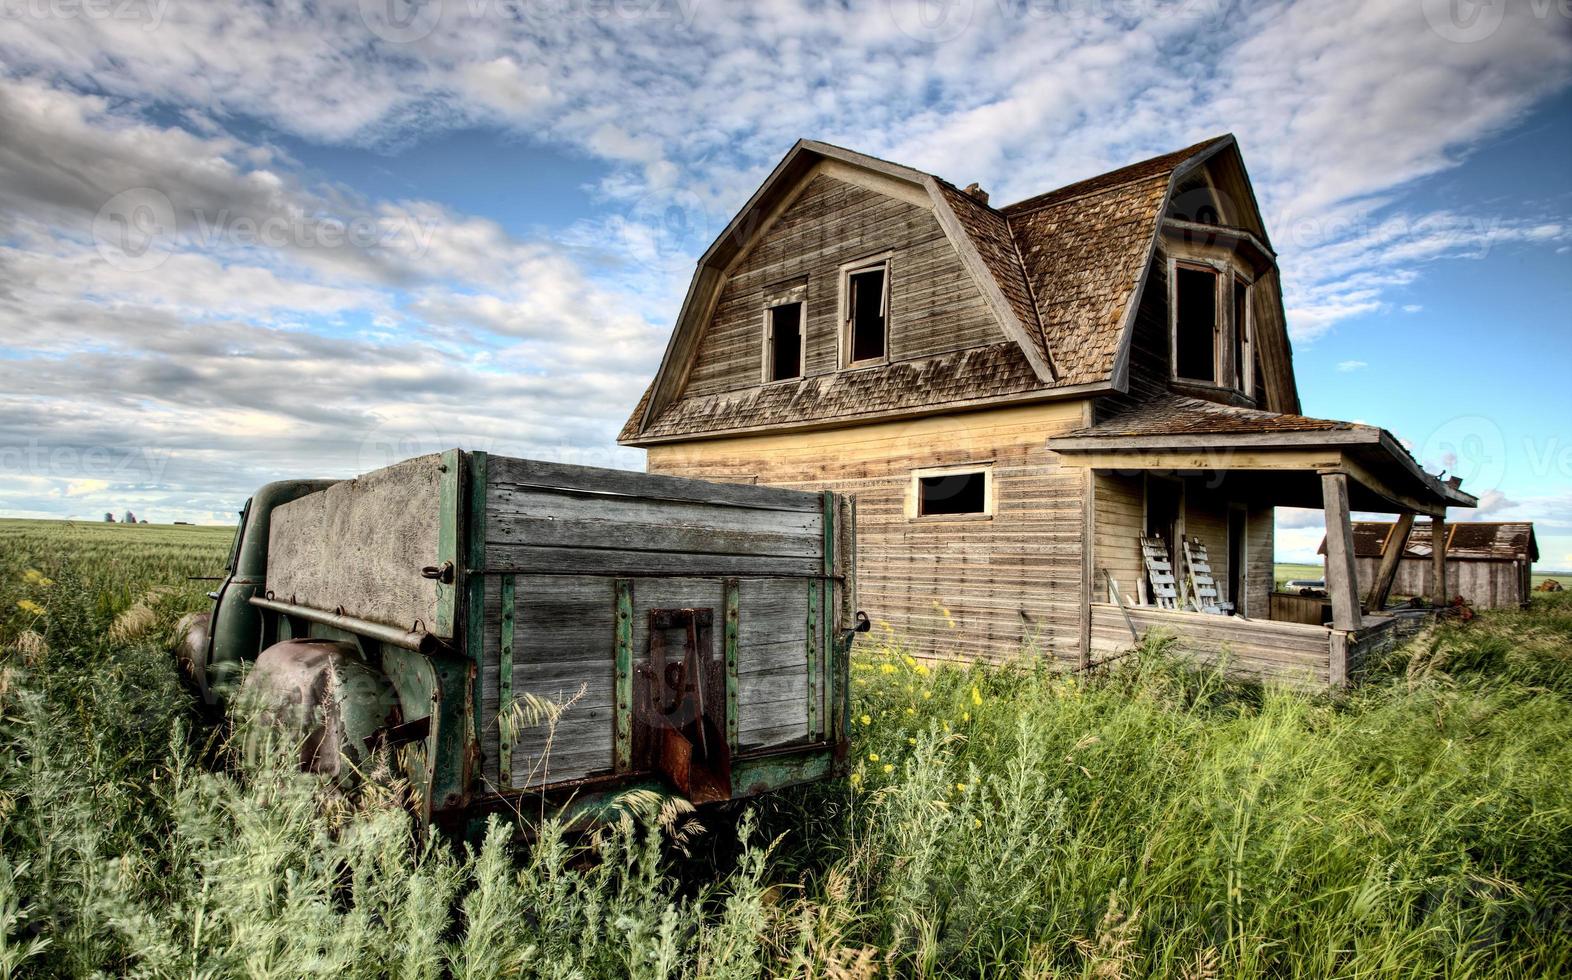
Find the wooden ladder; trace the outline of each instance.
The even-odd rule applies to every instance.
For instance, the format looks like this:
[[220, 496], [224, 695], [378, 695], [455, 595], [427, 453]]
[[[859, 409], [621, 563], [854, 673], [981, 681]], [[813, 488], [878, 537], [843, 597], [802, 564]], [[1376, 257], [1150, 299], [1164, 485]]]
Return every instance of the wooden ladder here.
[[1161, 537], [1139, 536], [1147, 576], [1150, 586], [1153, 603], [1161, 608], [1174, 609], [1178, 608], [1177, 584], [1166, 542]]
[[1218, 589], [1210, 567], [1209, 555], [1206, 545], [1200, 540], [1186, 536], [1181, 540], [1185, 572], [1191, 600], [1199, 612], [1211, 614], [1223, 615], [1232, 613], [1232, 603], [1220, 603]]

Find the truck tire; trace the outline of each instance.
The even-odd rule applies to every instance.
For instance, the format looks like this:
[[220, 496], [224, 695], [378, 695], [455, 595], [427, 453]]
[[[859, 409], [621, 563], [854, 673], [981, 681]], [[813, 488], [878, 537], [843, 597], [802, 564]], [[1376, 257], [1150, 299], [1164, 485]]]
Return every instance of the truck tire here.
[[298, 748], [298, 763], [303, 770], [329, 776], [341, 783], [352, 783], [368, 762], [381, 734], [401, 720], [399, 701], [392, 686], [381, 672], [360, 658], [356, 644], [326, 639], [293, 639], [277, 643], [263, 650], [243, 684], [240, 702], [250, 717], [245, 742], [247, 758], [256, 762], [269, 735], [281, 734], [292, 748]]

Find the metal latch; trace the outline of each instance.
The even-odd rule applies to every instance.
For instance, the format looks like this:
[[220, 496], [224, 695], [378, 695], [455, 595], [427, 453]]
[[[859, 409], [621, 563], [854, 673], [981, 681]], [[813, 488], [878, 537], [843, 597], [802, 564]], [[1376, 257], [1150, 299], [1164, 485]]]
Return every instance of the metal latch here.
[[423, 578], [434, 580], [442, 584], [451, 584], [454, 580], [454, 566], [451, 561], [447, 561], [438, 566], [426, 566], [421, 569], [421, 574]]

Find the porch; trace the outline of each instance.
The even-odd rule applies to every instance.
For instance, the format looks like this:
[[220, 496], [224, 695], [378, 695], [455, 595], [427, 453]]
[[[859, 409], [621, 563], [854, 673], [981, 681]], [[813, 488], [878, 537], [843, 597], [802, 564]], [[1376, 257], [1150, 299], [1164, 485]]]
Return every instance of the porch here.
[[[1447, 604], [1445, 515], [1448, 506], [1474, 506], [1475, 498], [1422, 469], [1388, 432], [1373, 426], [1265, 412], [1176, 395], [1048, 441], [1065, 466], [1084, 468], [1089, 489], [1089, 607], [1082, 646], [1085, 663], [1101, 661], [1159, 629], [1173, 634], [1180, 649], [1205, 661], [1225, 657], [1229, 671], [1314, 686], [1341, 686], [1370, 654], [1389, 646], [1417, 624], [1416, 613], [1384, 610], [1398, 563], [1417, 516], [1430, 519], [1442, 547], [1435, 549], [1435, 606]], [[1276, 507], [1319, 509], [1325, 513], [1327, 544], [1325, 596], [1274, 595]], [[1379, 574], [1366, 592], [1360, 592], [1351, 516], [1355, 511], [1398, 515]], [[1146, 555], [1167, 545], [1174, 582], [1155, 582]], [[1213, 581], [1190, 582], [1183, 551], [1197, 550]]]

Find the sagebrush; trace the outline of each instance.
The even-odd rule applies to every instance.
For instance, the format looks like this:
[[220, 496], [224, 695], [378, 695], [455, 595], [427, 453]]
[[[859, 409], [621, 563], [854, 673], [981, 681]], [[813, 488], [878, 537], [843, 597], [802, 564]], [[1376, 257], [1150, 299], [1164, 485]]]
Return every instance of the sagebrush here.
[[889, 634], [864, 645], [854, 660], [853, 765], [847, 778], [696, 816], [659, 798], [629, 797], [622, 821], [586, 837], [547, 822], [526, 843], [502, 820], [471, 846], [421, 834], [401, 808], [393, 779], [347, 796], [280, 763], [238, 768], [224, 731], [202, 721], [165, 652], [174, 619], [197, 607], [228, 546], [227, 533], [0, 521], [0, 977], [20, 976], [955, 977], [1555, 976], [1572, 973], [1572, 607], [1562, 596], [1423, 634], [1347, 697], [1314, 696], [1241, 684], [1185, 668], [1156, 641], [1102, 676], [1067, 676], [1039, 662], [1005, 668], [934, 666], [910, 659]]

